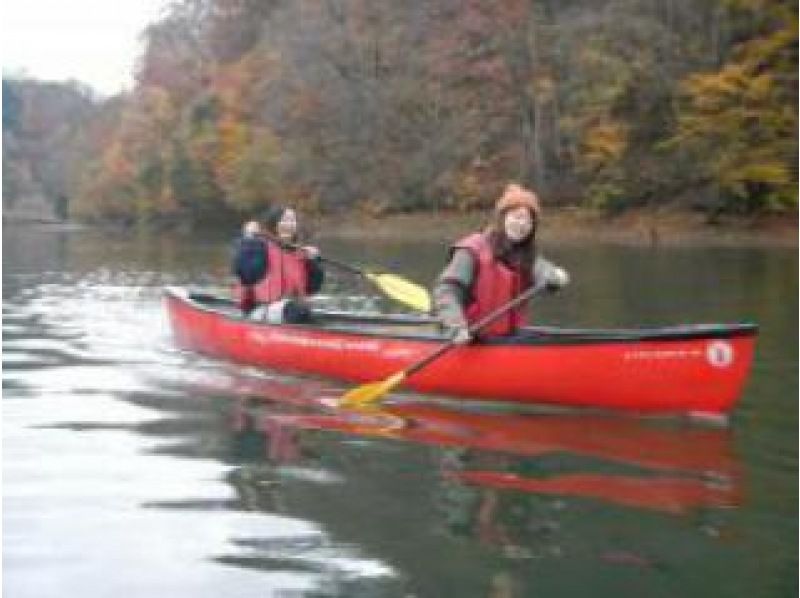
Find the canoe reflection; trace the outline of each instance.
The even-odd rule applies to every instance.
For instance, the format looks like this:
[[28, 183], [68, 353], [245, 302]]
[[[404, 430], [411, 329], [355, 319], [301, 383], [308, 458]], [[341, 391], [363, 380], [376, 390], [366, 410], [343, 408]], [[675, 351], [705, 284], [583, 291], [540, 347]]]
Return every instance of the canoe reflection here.
[[[280, 463], [295, 462], [303, 457], [297, 443], [304, 431], [324, 431], [363, 438], [375, 438], [441, 447], [440, 467], [443, 481], [476, 487], [549, 496], [589, 498], [622, 506], [678, 514], [704, 507], [735, 507], [742, 502], [741, 472], [733, 450], [732, 435], [730, 429], [693, 427], [688, 424], [608, 416], [499, 413], [460, 411], [429, 404], [410, 403], [396, 404], [367, 412], [331, 410], [298, 413], [296, 400], [290, 401], [294, 409], [240, 410], [238, 428], [265, 435], [264, 449], [269, 459]], [[277, 403], [275, 391], [268, 397]]]
[[493, 471], [470, 471], [449, 474], [465, 483], [534, 493], [567, 496], [578, 496], [611, 502], [622, 506], [649, 509], [678, 514], [702, 507], [732, 507], [739, 503], [738, 489], [734, 488], [730, 481], [713, 481], [674, 477], [638, 478], [630, 476], [594, 474], [565, 474], [546, 479], [536, 479], [509, 473]]

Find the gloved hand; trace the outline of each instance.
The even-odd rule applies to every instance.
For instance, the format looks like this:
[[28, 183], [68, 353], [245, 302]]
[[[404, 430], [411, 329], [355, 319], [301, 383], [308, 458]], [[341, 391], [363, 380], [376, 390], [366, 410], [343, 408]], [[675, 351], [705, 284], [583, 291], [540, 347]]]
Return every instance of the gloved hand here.
[[318, 248], [314, 246], [304, 246], [302, 249], [303, 251], [309, 259], [315, 259], [319, 257], [320, 253]]
[[452, 333], [451, 340], [454, 344], [460, 345], [464, 345], [468, 344], [473, 340], [467, 325], [460, 326], [451, 328]]
[[547, 274], [546, 281], [546, 287], [548, 291], [555, 292], [569, 284], [570, 278], [568, 273], [562, 268], [553, 266]]
[[447, 329], [452, 342], [459, 345], [469, 344], [472, 340], [468, 325], [466, 321], [462, 319], [444, 319], [443, 324]]

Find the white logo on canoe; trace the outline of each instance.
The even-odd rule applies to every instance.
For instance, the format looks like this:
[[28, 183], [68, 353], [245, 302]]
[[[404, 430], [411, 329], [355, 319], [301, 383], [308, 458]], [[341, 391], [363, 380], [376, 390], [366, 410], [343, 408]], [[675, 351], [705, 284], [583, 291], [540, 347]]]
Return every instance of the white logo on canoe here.
[[706, 356], [709, 363], [711, 365], [718, 368], [724, 368], [730, 366], [734, 359], [734, 350], [732, 346], [729, 342], [722, 340], [717, 340], [709, 343], [706, 349]]
[[339, 352], [343, 351], [355, 353], [380, 354], [384, 359], [405, 360], [419, 357], [421, 351], [405, 347], [393, 347], [381, 341], [369, 339], [365, 340], [355, 339], [312, 337], [301, 334], [297, 335], [281, 331], [250, 331], [249, 339], [256, 344], [263, 345], [281, 344]]
[[694, 348], [688, 349], [655, 349], [626, 351], [622, 356], [626, 361], [641, 360], [649, 361], [650, 360], [677, 360], [702, 358], [702, 351]]

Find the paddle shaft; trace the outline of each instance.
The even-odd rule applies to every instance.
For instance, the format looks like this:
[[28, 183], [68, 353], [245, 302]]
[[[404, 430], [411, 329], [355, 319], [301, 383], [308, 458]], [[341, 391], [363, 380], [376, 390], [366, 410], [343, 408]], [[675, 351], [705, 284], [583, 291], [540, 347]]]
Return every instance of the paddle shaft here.
[[[338, 260], [320, 255], [316, 258], [324, 262], [328, 263], [355, 274], [363, 276], [367, 274], [362, 270], [356, 267]], [[303, 246], [286, 241], [269, 234], [262, 235], [267, 239], [285, 248], [296, 250], [302, 250]]]
[[[470, 335], [473, 335], [478, 332], [504, 314], [520, 305], [541, 291], [545, 285], [536, 285], [531, 287], [510, 301], [491, 312], [468, 328]], [[419, 371], [449, 351], [460, 345], [452, 341], [444, 344], [430, 354], [411, 366], [405, 370], [405, 378]]]

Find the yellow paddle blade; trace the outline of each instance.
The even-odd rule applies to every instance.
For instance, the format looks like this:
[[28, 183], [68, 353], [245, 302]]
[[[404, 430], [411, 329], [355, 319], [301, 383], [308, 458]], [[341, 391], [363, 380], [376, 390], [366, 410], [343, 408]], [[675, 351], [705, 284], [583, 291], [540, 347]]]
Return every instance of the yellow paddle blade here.
[[431, 299], [427, 290], [421, 286], [396, 275], [386, 273], [380, 274], [365, 272], [365, 276], [382, 290], [387, 296], [416, 310], [428, 313], [431, 309]]
[[352, 389], [343, 395], [339, 404], [343, 407], [363, 407], [380, 399], [403, 381], [406, 375], [405, 371], [401, 371], [381, 381], [365, 384]]

